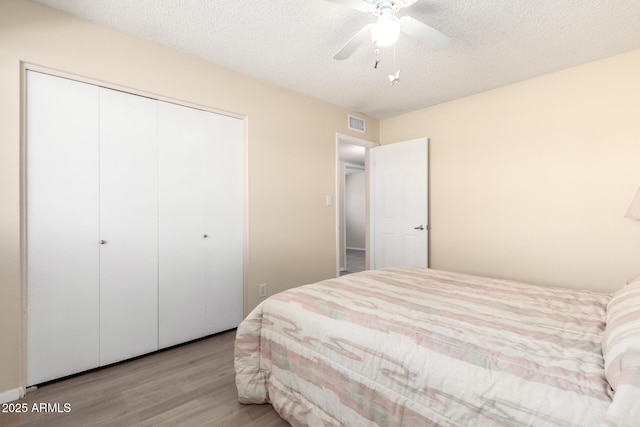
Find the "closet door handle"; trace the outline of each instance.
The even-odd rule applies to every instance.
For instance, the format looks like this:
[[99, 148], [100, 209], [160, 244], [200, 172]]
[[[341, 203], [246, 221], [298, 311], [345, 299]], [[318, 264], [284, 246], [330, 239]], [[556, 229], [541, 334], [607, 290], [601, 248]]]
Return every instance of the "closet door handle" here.
[[99, 241], [100, 245], [103, 245], [107, 243], [107, 241], [105, 240], [101, 240]]
[[208, 238], [208, 236], [209, 235], [205, 234], [204, 233], [203, 238]]

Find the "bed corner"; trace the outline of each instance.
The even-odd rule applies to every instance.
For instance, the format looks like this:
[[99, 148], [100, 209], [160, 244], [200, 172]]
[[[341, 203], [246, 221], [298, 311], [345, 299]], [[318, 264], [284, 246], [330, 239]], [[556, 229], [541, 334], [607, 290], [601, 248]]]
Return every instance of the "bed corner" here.
[[264, 372], [260, 369], [261, 357], [261, 342], [262, 314], [261, 305], [254, 309], [240, 325], [236, 332], [236, 336], [234, 352], [236, 379], [236, 384], [238, 391], [238, 402], [245, 404], [258, 404], [269, 403], [269, 395], [267, 381]]

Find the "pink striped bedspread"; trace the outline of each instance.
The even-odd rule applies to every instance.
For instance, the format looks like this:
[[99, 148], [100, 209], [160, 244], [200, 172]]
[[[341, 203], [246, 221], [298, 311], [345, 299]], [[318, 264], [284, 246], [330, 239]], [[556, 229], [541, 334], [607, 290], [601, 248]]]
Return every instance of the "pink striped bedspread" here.
[[539, 287], [521, 283], [427, 269], [407, 268], [391, 268], [353, 274], [287, 290], [263, 301], [238, 327], [235, 347], [235, 367], [239, 401], [243, 403], [271, 403], [279, 414], [294, 426], [555, 426], [562, 426], [640, 425], [640, 419], [624, 420], [627, 402], [609, 417], [607, 413], [615, 394], [605, 379], [602, 345], [608, 294], [585, 291]]

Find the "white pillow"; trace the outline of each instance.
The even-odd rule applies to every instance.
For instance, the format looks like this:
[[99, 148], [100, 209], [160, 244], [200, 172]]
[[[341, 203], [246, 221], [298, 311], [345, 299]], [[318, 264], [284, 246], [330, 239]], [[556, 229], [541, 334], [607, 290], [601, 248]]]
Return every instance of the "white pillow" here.
[[619, 383], [623, 383], [627, 377], [631, 378], [640, 371], [640, 275], [630, 282], [623, 288], [615, 293], [607, 306], [605, 335], [603, 341], [603, 354], [605, 365], [605, 377], [614, 391]]

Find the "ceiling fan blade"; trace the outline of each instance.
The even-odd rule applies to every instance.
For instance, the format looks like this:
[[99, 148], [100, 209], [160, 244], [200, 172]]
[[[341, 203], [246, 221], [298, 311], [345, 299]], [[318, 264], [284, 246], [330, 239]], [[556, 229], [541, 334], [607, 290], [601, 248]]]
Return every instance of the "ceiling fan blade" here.
[[334, 3], [339, 4], [359, 11], [366, 12], [371, 12], [375, 11], [375, 4], [372, 4], [367, 1], [363, 0], [326, 0]]
[[433, 48], [444, 48], [451, 40], [449, 37], [435, 29], [409, 16], [404, 16], [399, 19], [401, 31], [413, 38], [424, 43]]
[[348, 58], [357, 48], [371, 37], [371, 28], [374, 24], [367, 24], [357, 33], [335, 54], [333, 58], [337, 60], [343, 60]]

